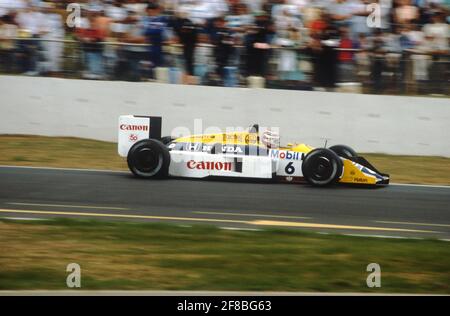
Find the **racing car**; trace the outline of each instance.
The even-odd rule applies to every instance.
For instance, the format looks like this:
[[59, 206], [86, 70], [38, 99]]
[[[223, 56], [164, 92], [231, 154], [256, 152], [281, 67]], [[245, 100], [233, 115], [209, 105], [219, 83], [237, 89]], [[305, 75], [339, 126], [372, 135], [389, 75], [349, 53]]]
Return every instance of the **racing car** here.
[[291, 143], [281, 147], [278, 134], [272, 130], [259, 131], [259, 124], [254, 124], [246, 130], [212, 134], [193, 135], [176, 138], [161, 136], [162, 118], [157, 116], [124, 115], [119, 117], [118, 130], [118, 152], [120, 156], [126, 157], [129, 169], [136, 177], [159, 179], [169, 177], [203, 178], [216, 177], [230, 177], [248, 179], [262, 179], [281, 182], [306, 183], [320, 187], [336, 184], [385, 185], [389, 184], [389, 175], [380, 172], [365, 159], [348, 146], [342, 145], [335, 145], [328, 148], [315, 148], [302, 143]]

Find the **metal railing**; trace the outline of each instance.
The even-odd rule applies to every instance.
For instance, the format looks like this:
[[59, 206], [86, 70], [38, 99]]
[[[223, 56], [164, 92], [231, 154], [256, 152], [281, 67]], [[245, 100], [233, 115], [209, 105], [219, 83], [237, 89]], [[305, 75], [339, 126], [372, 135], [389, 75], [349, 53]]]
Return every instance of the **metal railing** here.
[[[286, 47], [272, 46], [265, 56], [265, 87], [272, 88], [313, 90], [318, 89], [358, 92], [417, 95], [430, 94], [450, 95], [449, 86], [450, 61], [449, 54], [431, 54], [415, 50], [405, 50], [401, 52], [385, 52], [376, 54], [367, 50], [334, 48], [335, 58], [330, 69], [324, 69], [319, 57], [307, 53], [304, 47]], [[156, 81], [156, 75], [147, 51], [150, 45], [110, 41], [94, 43], [84, 43], [72, 39], [14, 38], [8, 42], [0, 41], [0, 74], [20, 74], [95, 79], [141, 81]], [[210, 55], [208, 65], [194, 64], [194, 70], [197, 80], [186, 80], [191, 83], [213, 85], [246, 86], [248, 73], [246, 63], [245, 46], [235, 46], [235, 51], [229, 58], [224, 76], [233, 76], [233, 81], [216, 75], [214, 57]], [[168, 81], [179, 83], [186, 82], [182, 74], [185, 68], [185, 63], [182, 45], [170, 43], [163, 46], [164, 62], [162, 66], [168, 68], [173, 78]], [[339, 61], [340, 52], [352, 53], [351, 60]], [[293, 66], [286, 71], [286, 67], [280, 64], [286, 61]], [[286, 52], [296, 52], [290, 55], [286, 58]]]

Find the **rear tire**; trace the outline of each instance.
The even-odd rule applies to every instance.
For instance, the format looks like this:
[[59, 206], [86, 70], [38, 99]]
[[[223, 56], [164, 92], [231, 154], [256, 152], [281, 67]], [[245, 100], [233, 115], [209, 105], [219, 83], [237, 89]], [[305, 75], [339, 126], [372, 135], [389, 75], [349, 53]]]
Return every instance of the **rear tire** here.
[[313, 150], [307, 154], [304, 160], [302, 165], [302, 169], [303, 175], [306, 181], [312, 185], [317, 186], [324, 186], [331, 185], [337, 182], [342, 174], [343, 168], [343, 164], [341, 158], [333, 151], [329, 149], [323, 148], [319, 148]]
[[128, 167], [133, 174], [141, 178], [162, 178], [167, 177], [170, 160], [170, 153], [163, 143], [154, 139], [144, 139], [134, 144], [129, 151], [127, 158]]
[[335, 145], [330, 147], [329, 148], [329, 149], [336, 153], [338, 156], [349, 159], [350, 158], [356, 157], [358, 156], [355, 150], [354, 151], [351, 147], [344, 145]]

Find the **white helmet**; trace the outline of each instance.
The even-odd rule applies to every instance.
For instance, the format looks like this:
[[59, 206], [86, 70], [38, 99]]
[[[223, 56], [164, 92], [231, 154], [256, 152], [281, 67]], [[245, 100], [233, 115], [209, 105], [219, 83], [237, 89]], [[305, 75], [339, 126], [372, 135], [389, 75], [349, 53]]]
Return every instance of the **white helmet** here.
[[268, 129], [264, 131], [262, 137], [262, 143], [268, 148], [278, 148], [280, 144], [280, 137], [278, 133], [269, 129]]

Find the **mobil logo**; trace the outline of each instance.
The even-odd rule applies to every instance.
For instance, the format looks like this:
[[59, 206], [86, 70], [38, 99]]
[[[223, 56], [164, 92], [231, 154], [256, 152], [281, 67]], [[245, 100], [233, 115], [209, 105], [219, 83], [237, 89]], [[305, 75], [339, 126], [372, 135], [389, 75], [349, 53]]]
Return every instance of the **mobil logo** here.
[[270, 158], [286, 160], [302, 160], [304, 156], [304, 153], [296, 152], [285, 150], [271, 150], [270, 153]]

